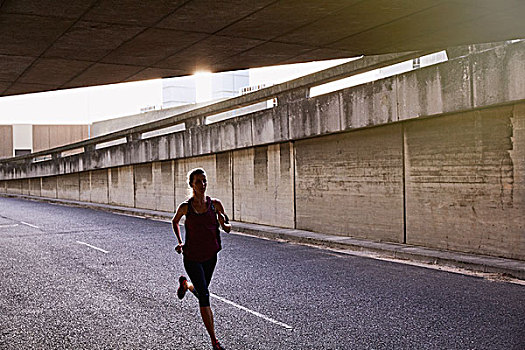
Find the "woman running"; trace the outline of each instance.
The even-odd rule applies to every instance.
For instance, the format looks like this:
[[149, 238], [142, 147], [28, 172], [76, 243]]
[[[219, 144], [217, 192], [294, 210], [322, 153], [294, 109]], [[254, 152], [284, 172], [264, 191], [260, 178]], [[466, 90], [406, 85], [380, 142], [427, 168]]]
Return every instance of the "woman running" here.
[[[198, 298], [201, 316], [212, 343], [212, 348], [216, 350], [224, 350], [217, 340], [214, 329], [213, 314], [210, 305], [210, 296], [208, 288], [217, 262], [217, 254], [221, 249], [219, 230], [219, 224], [225, 232], [230, 232], [231, 227], [221, 202], [217, 199], [213, 199], [205, 195], [207, 185], [206, 174], [202, 167], [191, 170], [188, 176], [188, 183], [193, 192], [192, 197], [179, 205], [176, 213], [172, 220], [172, 227], [178, 242], [176, 249], [178, 253], [183, 253], [183, 260], [185, 269], [189, 277], [190, 282], [184, 276], [180, 276], [179, 281], [180, 285], [177, 292], [178, 298], [182, 299], [188, 289]], [[185, 215], [185, 243], [183, 244], [178, 221]]]

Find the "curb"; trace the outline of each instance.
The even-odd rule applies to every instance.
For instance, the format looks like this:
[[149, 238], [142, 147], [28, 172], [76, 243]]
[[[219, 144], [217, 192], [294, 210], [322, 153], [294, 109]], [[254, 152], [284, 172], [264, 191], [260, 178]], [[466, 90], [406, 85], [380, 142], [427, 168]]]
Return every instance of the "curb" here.
[[465, 269], [476, 272], [499, 274], [525, 280], [525, 262], [518, 260], [448, 251], [444, 251], [403, 244], [376, 242], [352, 238], [321, 234], [307, 231], [277, 228], [268, 226], [249, 224], [236, 222], [234, 228], [237, 231], [261, 237], [272, 239], [278, 239], [300, 243], [339, 249], [346, 249], [358, 252], [371, 253], [377, 254], [383, 257], [404, 260], [408, 260], [428, 264], [445, 266]]
[[[525, 280], [525, 261], [481, 255], [431, 249], [423, 247], [401, 244], [371, 241], [342, 236], [329, 235], [308, 231], [232, 221], [234, 231], [270, 239], [278, 239], [291, 242], [340, 249], [345, 249], [360, 252], [377, 254], [383, 257], [413, 261], [428, 264], [460, 268], [476, 272], [496, 274]], [[10, 197], [93, 209], [158, 219], [172, 219], [173, 213], [161, 211], [117, 206], [87, 202], [14, 194], [0, 193], [0, 197]]]

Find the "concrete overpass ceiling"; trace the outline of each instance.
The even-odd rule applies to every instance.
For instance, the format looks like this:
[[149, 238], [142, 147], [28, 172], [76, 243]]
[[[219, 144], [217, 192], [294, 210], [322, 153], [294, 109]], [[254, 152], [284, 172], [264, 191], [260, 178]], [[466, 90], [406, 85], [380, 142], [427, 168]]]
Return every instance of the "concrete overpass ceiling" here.
[[457, 45], [525, 38], [525, 0], [348, 0], [344, 1], [326, 0], [223, 0], [119, 0], [0, 0], [0, 96], [51, 90], [192, 74], [197, 70], [223, 71], [289, 63], [427, 49], [440, 49]]

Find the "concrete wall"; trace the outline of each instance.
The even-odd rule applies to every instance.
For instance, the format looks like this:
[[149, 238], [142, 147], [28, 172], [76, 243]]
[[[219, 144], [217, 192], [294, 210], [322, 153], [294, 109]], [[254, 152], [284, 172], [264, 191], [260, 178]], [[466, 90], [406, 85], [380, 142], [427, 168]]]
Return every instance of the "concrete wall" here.
[[162, 162], [156, 162], [145, 164], [136, 165], [133, 167], [134, 171], [135, 206], [139, 208], [147, 208], [157, 210], [172, 212], [175, 210], [175, 196], [174, 177], [175, 175], [173, 161], [166, 161]]
[[293, 150], [291, 142], [273, 145], [246, 149], [233, 152], [234, 213], [235, 220], [283, 227], [294, 228], [294, 192], [293, 169]]
[[406, 217], [407, 243], [445, 249], [500, 255], [521, 259], [525, 259], [525, 188], [524, 184], [525, 142], [524, 132], [525, 118], [525, 104], [514, 105], [408, 123], [405, 135], [406, 159]]
[[34, 196], [41, 196], [42, 180], [42, 178], [32, 178], [27, 180], [29, 180], [29, 195]]
[[15, 194], [28, 194], [114, 204], [173, 212], [190, 194], [185, 176], [194, 167], [203, 167], [208, 173], [210, 196], [220, 198], [231, 217], [240, 221], [316, 231], [338, 235], [419, 245], [442, 249], [479, 253], [525, 260], [525, 102], [510, 105], [382, 126], [315, 138], [248, 148], [212, 155], [133, 165], [58, 176], [5, 181], [0, 182], [0, 191]]
[[59, 198], [73, 200], [80, 200], [80, 177], [79, 173], [74, 173], [72, 174], [62, 175], [57, 177], [57, 197]]
[[108, 198], [109, 204], [131, 207], [135, 207], [134, 178], [134, 170], [133, 166], [122, 166], [124, 167], [113, 168], [109, 169], [109, 179]]
[[194, 167], [202, 167], [208, 172], [208, 195], [221, 199], [227, 212], [235, 220], [377, 240], [413, 244], [435, 248], [525, 259], [525, 102], [510, 105], [382, 126], [315, 138], [248, 148], [212, 155], [133, 165], [58, 176], [4, 181], [0, 183], [0, 192], [37, 195], [45, 197], [71, 199], [174, 212], [177, 206], [190, 196], [186, 175]]
[[51, 177], [43, 177], [42, 179], [41, 186], [41, 196], [44, 197], [53, 198], [57, 198], [57, 176], [53, 176]]
[[12, 125], [0, 125], [0, 158], [5, 158], [12, 157], [13, 155], [13, 129]]
[[341, 235], [396, 242], [403, 242], [403, 159], [402, 126], [398, 124], [296, 142], [296, 200], [297, 228]]
[[[38, 163], [15, 161], [0, 165], [0, 180], [56, 175], [58, 169], [63, 173], [94, 170], [134, 164], [211, 155], [240, 149], [284, 142], [292, 142], [307, 138], [354, 130], [365, 127], [378, 126], [400, 121], [448, 113], [453, 113], [518, 101], [525, 99], [525, 69], [524, 64], [525, 42], [520, 42], [477, 53], [399, 75], [308, 99], [310, 85], [304, 86], [299, 83], [294, 87], [275, 94], [279, 103], [276, 107], [205, 126], [202, 120], [217, 108], [221, 111], [221, 103], [196, 111], [186, 123], [186, 130], [161, 136], [140, 140], [141, 130], [151, 130], [143, 127], [130, 132], [128, 143], [102, 149], [86, 146], [83, 153], [68, 158], [56, 153], [52, 161]], [[178, 115], [168, 120], [181, 122], [184, 116]]]
[[311, 230], [333, 234], [493, 255], [525, 260], [525, 72], [523, 43], [504, 50], [496, 49], [382, 80], [312, 98], [306, 98], [309, 89], [302, 87], [279, 95], [278, 107], [210, 125], [191, 119], [185, 131], [141, 140], [133, 135], [127, 143], [102, 149], [88, 148], [83, 154], [37, 162], [25, 158], [0, 164], [0, 191], [10, 193], [39, 193], [46, 197], [80, 198], [84, 201], [114, 204], [173, 212], [190, 194], [186, 177], [191, 168], [202, 167], [209, 173], [208, 195], [220, 198], [231, 217], [240, 221]]
[[101, 203], [105, 204], [109, 202], [109, 188], [108, 173], [108, 169], [102, 169], [104, 170], [91, 171], [91, 201], [97, 203]]
[[22, 180], [21, 181], [21, 193], [24, 195], [29, 195], [30, 191], [30, 179], [24, 179]]
[[92, 202], [91, 201], [91, 172], [81, 172], [79, 174], [80, 196], [80, 201]]
[[156, 206], [155, 183], [153, 180], [153, 167], [155, 163], [149, 163], [145, 164], [138, 164], [133, 167], [134, 175], [135, 205], [136, 207], [141, 208], [150, 208], [154, 209]]
[[13, 180], [11, 181], [6, 181], [5, 184], [5, 193], [12, 194], [22, 194], [22, 180]]

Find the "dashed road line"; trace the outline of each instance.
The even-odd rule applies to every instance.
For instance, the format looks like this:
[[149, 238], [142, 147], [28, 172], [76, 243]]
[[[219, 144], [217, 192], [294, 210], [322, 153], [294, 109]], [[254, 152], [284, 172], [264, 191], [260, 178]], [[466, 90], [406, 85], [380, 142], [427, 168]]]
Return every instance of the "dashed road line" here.
[[16, 224], [2, 224], [1, 226], [0, 224], [0, 228], [3, 228], [16, 227], [20, 225]]
[[110, 253], [108, 252], [110, 251], [107, 251], [98, 247], [94, 246], [84, 242], [79, 241], [75, 242], [82, 245], [85, 245], [91, 248], [102, 252], [106, 254]]
[[27, 226], [38, 229], [40, 229], [39, 227], [22, 221], [20, 223]]
[[210, 296], [221, 301], [233, 306], [237, 308], [252, 314], [258, 317], [275, 324], [285, 328], [286, 329], [291, 330], [294, 328], [291, 326], [271, 318], [267, 316], [257, 312], [249, 309], [243, 306], [221, 297], [210, 292]]

